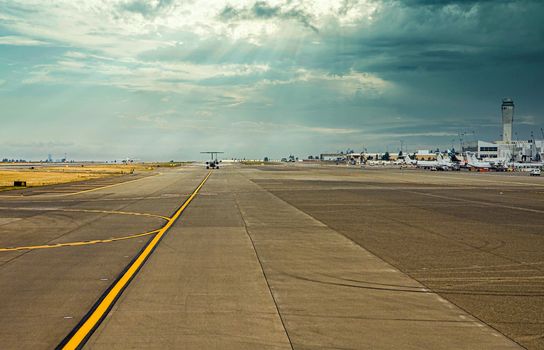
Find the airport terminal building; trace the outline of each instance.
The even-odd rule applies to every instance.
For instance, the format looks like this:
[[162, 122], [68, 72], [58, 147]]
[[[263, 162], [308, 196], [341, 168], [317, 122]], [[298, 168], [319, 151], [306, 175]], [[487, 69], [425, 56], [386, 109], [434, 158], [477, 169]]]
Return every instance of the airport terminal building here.
[[483, 159], [497, 159], [520, 162], [541, 161], [544, 150], [544, 140], [512, 140], [512, 131], [514, 112], [514, 103], [512, 99], [504, 98], [501, 107], [503, 132], [501, 141], [490, 142], [481, 140], [470, 142], [465, 142], [462, 148], [463, 152], [472, 152], [476, 153], [477, 157]]
[[476, 153], [477, 157], [483, 159], [505, 159], [509, 161], [523, 162], [536, 161], [541, 161], [544, 150], [544, 140], [519, 140], [507, 142], [501, 141], [490, 142], [480, 140], [477, 141], [465, 143], [463, 150], [465, 152], [472, 152]]

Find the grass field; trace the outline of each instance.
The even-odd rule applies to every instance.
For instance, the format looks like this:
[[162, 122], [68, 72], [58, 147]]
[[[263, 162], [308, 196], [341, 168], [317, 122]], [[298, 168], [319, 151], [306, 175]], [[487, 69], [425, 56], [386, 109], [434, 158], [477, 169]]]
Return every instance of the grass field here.
[[151, 171], [159, 167], [166, 167], [181, 166], [186, 163], [137, 163], [139, 164], [122, 165], [112, 164], [96, 165], [92, 164], [88, 165], [52, 166], [41, 166], [17, 169], [9, 169], [9, 167], [0, 170], [0, 191], [14, 189], [13, 185], [14, 181], [27, 181], [27, 187], [31, 187], [49, 185], [102, 178], [112, 176], [118, 176], [135, 172], [140, 172]]

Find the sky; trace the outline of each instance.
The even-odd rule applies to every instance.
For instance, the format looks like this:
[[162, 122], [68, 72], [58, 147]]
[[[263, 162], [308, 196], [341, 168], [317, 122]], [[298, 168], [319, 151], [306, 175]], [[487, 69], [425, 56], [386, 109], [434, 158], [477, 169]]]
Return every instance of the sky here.
[[224, 158], [280, 158], [292, 154], [303, 157], [348, 149], [397, 152], [402, 144], [409, 150], [459, 147], [461, 133], [463, 140], [500, 140], [500, 103], [507, 96], [515, 101], [514, 139], [543, 138], [544, 113], [544, 0], [276, 0], [272, 1], [174, 0], [0, 0], [0, 157], [33, 159], [60, 158], [66, 153], [71, 160], [106, 160], [130, 158], [145, 160], [180, 160], [201, 159], [200, 151], [225, 151]]

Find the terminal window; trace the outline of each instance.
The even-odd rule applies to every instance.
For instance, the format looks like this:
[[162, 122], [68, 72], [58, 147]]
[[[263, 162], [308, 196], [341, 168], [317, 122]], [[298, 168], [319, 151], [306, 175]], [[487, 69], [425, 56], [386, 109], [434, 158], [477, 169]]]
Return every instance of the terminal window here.
[[498, 147], [480, 147], [480, 151], [482, 152], [483, 151], [487, 151], [496, 152], [498, 149]]

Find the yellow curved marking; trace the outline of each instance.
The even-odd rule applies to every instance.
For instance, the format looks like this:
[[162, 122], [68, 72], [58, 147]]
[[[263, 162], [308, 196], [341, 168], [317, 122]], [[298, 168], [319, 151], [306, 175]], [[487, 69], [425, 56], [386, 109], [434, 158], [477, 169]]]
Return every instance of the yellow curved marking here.
[[213, 172], [209, 172], [200, 184], [191, 195], [183, 204], [174, 215], [158, 233], [154, 237], [146, 247], [129, 266], [128, 268], [112, 287], [109, 291], [92, 312], [65, 344], [62, 349], [78, 349], [85, 341], [94, 329], [98, 326], [118, 297], [131, 280], [143, 265], [149, 256], [165, 234], [176, 221], [198, 193]]
[[95, 213], [116, 214], [123, 215], [144, 216], [158, 218], [168, 221], [171, 218], [169, 217], [155, 214], [147, 213], [134, 212], [116, 211], [101, 210], [87, 209], [62, 209], [58, 211], [73, 212], [78, 212]]
[[96, 244], [103, 243], [107, 243], [137, 238], [142, 237], [153, 234], [157, 233], [161, 230], [156, 230], [148, 232], [121, 237], [107, 239], [84, 241], [75, 242], [52, 244], [48, 245], [26, 246], [7, 248], [0, 248], [0, 252], [30, 250], [47, 249], [64, 247], [71, 246], [80, 246]]
[[0, 207], [0, 210], [30, 211], [48, 211], [71, 212], [98, 213], [122, 215], [144, 216], [158, 218], [168, 221], [170, 217], [154, 214], [149, 213], [131, 212], [110, 210], [86, 209], [61, 208], [24, 208], [4, 207]]

